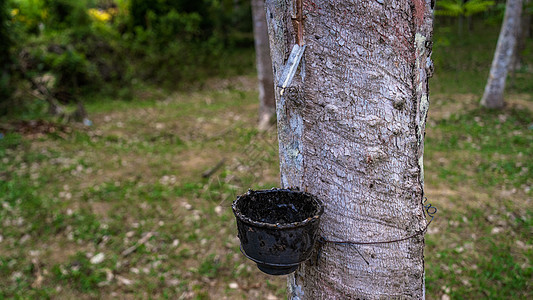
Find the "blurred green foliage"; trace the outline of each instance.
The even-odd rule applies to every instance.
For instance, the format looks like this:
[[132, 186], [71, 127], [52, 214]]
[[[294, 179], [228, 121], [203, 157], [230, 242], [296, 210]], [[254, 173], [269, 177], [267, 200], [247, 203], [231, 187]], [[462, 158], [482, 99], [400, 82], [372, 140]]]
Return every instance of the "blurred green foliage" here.
[[0, 48], [1, 69], [0, 74], [0, 115], [8, 113], [15, 107], [23, 106], [29, 96], [8, 97], [14, 89], [25, 90], [32, 89], [27, 78], [32, 78], [39, 82], [44, 81], [54, 96], [64, 103], [75, 102], [92, 94], [105, 94], [123, 99], [131, 96], [133, 86], [140, 81], [170, 87], [182, 87], [210, 76], [219, 75], [224, 71], [221, 62], [227, 53], [234, 52], [240, 48], [253, 48], [253, 40], [250, 3], [244, 0], [203, 0], [197, 1], [175, 0], [7, 0], [0, 3], [0, 37], [2, 41]]
[[470, 16], [484, 12], [488, 11], [495, 3], [495, 1], [489, 0], [472, 0], [468, 1], [460, 0], [441, 0], [437, 2], [436, 15], [451, 16], [455, 17], [462, 16]]
[[[11, 54], [10, 48], [12, 44], [12, 38], [10, 28], [10, 16], [9, 16], [7, 3], [4, 1], [0, 1], [0, 41], [2, 41], [0, 44], [0, 99], [5, 99], [9, 97], [11, 93], [10, 84], [10, 76], [9, 67], [11, 63]], [[2, 110], [1, 101], [0, 103], [0, 113]]]

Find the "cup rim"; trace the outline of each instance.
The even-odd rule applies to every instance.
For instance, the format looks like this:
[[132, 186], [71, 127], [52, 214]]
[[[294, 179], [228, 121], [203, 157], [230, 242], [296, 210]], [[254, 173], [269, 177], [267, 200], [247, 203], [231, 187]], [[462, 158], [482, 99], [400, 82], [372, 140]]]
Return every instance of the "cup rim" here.
[[[324, 211], [324, 207], [322, 202], [315, 196], [311, 194], [293, 189], [286, 189], [272, 188], [274, 189], [256, 190], [250, 190], [246, 193], [238, 196], [232, 205], [232, 209], [237, 220], [246, 223], [255, 227], [258, 227], [272, 229], [292, 229], [302, 227], [315, 222], [319, 220]], [[293, 222], [289, 223], [268, 223], [254, 220], [242, 214], [239, 208], [237, 207], [239, 203], [243, 198], [248, 197], [254, 194], [265, 193], [280, 193], [278, 192], [291, 193], [298, 193], [310, 198], [314, 203], [317, 208], [313, 216], [309, 217], [302, 221]]]

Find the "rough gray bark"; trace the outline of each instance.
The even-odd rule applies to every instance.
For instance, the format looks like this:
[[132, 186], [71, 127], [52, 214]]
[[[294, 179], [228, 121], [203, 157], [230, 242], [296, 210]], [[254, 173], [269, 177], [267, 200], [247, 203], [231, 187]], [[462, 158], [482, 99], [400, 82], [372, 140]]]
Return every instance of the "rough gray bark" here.
[[270, 55], [269, 41], [266, 20], [264, 4], [264, 0], [251, 0], [253, 20], [254, 36], [256, 56], [256, 62], [259, 85], [259, 99], [260, 103], [259, 114], [259, 123], [258, 127], [260, 130], [264, 130], [270, 127], [276, 109], [275, 105], [274, 88], [272, 66]]
[[492, 64], [489, 76], [481, 102], [481, 105], [490, 108], [501, 108], [505, 105], [504, 98], [504, 92], [507, 75], [512, 61], [514, 51], [516, 51], [516, 43], [519, 30], [522, 7], [522, 0], [507, 0], [505, 14]]
[[[318, 196], [325, 204], [325, 211], [321, 223], [320, 234], [329, 240], [374, 241], [395, 239], [411, 235], [425, 226], [426, 222], [423, 211], [423, 145], [426, 115], [428, 108], [428, 79], [432, 71], [431, 55], [432, 13], [431, 0], [399, 0], [395, 1], [367, 0], [303, 0], [303, 39], [307, 47], [300, 68], [291, 85], [282, 95], [276, 87], [278, 132], [280, 148], [281, 182], [283, 187], [295, 186]], [[306, 261], [288, 280], [289, 299], [357, 299], [424, 298], [424, 284], [423, 235], [401, 242], [377, 245], [351, 246], [324, 244], [318, 266]], [[266, 7], [274, 74], [277, 83], [296, 36], [294, 21], [291, 17], [296, 15], [294, 0], [266, 0]], [[369, 266], [363, 261], [357, 250], [369, 261]]]

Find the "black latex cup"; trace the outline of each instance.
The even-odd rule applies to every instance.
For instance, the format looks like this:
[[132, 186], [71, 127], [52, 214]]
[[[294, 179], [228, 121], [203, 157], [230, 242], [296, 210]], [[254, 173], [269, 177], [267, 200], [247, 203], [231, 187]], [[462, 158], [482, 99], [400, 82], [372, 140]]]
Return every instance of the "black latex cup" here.
[[241, 242], [241, 250], [246, 257], [257, 263], [259, 270], [271, 275], [284, 275], [295, 271], [300, 263], [310, 258], [316, 240], [320, 217], [324, 210], [321, 202], [313, 195], [295, 190], [287, 189], [273, 189], [267, 190], [249, 191], [245, 194], [238, 197], [233, 203], [232, 208], [237, 221], [238, 235]]

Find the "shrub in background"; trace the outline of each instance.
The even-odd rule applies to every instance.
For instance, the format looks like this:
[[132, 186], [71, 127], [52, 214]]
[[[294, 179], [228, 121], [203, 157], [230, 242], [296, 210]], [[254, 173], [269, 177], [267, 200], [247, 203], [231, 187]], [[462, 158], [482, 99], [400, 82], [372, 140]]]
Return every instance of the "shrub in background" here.
[[[174, 88], [198, 81], [209, 76], [226, 73], [224, 55], [240, 48], [253, 49], [253, 40], [250, 3], [246, 0], [159, 0], [155, 1], [137, 0], [10, 0], [13, 6], [12, 19], [8, 21], [10, 9], [3, 7], [1, 35], [9, 25], [20, 28], [13, 53], [17, 53], [17, 58], [24, 67], [24, 75], [17, 85], [20, 89], [27, 89], [32, 85], [23, 82], [30, 76], [35, 79], [51, 78], [49, 87], [57, 98], [64, 102], [76, 102], [90, 94], [118, 96], [130, 95], [133, 81], [143, 81]], [[1, 86], [14, 86], [1, 77]], [[10, 43], [2, 43], [0, 51]], [[28, 93], [18, 93], [28, 98]], [[253, 68], [252, 60], [246, 60]]]
[[132, 51], [132, 56], [136, 57], [139, 64], [136, 75], [143, 79], [173, 86], [199, 80], [206, 77], [218, 74], [222, 71], [220, 62], [224, 54], [238, 47], [253, 48], [253, 41], [250, 6], [249, 1], [224, 0], [220, 1], [208, 0], [201, 1], [171, 0], [152, 1], [132, 0], [129, 7], [129, 19], [127, 29], [124, 35]]
[[[64, 103], [71, 102], [76, 102], [87, 94], [107, 92], [112, 95], [121, 91], [123, 87], [129, 87], [128, 77], [124, 75], [127, 71], [127, 60], [122, 59], [125, 47], [118, 41], [121, 37], [114, 30], [111, 24], [96, 20], [89, 14], [92, 1], [84, 0], [14, 0], [16, 7], [16, 16], [12, 23], [24, 29], [20, 37], [21, 42], [16, 52], [23, 54], [19, 59], [24, 66], [25, 76], [30, 76], [36, 79], [53, 76], [52, 94]], [[112, 85], [122, 87], [116, 89]]]
[[10, 14], [7, 1], [1, 1], [0, 4], [0, 71], [0, 115], [5, 114], [9, 108], [8, 101], [12, 92], [10, 85], [11, 77], [10, 71], [12, 63], [11, 49], [13, 41], [10, 29]]

